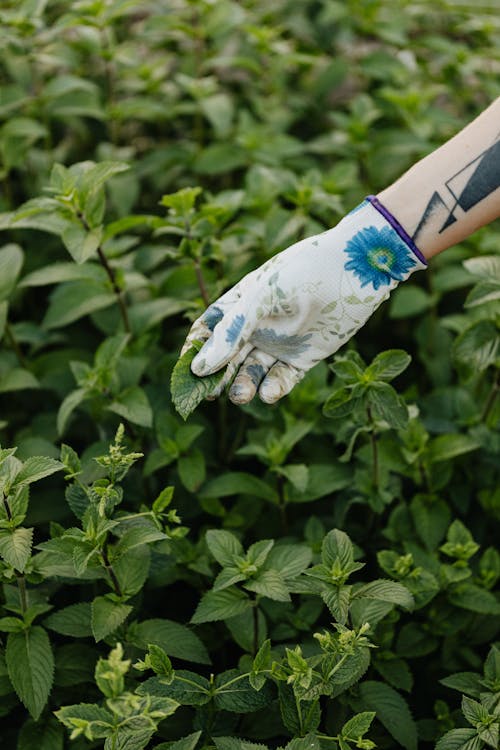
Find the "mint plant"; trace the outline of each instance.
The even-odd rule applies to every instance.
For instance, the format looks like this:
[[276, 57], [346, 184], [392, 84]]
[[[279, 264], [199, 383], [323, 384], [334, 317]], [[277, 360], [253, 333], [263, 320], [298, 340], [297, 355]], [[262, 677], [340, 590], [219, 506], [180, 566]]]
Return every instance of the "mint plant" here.
[[377, 193], [466, 124], [497, 95], [498, 24], [491, 4], [440, 3], [429, 14], [429, 4], [354, 0], [345, 3], [181, 0], [148, 2], [3, 0], [0, 10], [0, 468], [0, 731], [3, 750], [113, 748], [155, 750], [324, 750], [353, 748], [494, 748], [498, 742], [499, 551], [498, 226], [494, 223], [433, 259], [426, 274], [401, 285], [348, 345], [329, 361], [319, 363], [278, 405], [232, 405], [224, 394], [207, 401], [221, 381], [190, 376], [191, 351], [178, 360], [190, 324], [222, 293], [287, 245], [331, 227], [367, 194]]

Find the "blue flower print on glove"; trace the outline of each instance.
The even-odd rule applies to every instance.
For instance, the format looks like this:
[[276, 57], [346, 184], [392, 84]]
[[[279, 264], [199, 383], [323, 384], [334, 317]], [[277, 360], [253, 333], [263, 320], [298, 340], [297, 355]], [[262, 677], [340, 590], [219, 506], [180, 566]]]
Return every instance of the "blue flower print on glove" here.
[[374, 226], [364, 228], [353, 236], [347, 243], [344, 251], [351, 259], [344, 266], [345, 270], [352, 271], [359, 279], [362, 287], [371, 284], [375, 290], [382, 286], [389, 285], [392, 280], [400, 281], [406, 278], [416, 264], [409, 248], [390, 227], [378, 228]]

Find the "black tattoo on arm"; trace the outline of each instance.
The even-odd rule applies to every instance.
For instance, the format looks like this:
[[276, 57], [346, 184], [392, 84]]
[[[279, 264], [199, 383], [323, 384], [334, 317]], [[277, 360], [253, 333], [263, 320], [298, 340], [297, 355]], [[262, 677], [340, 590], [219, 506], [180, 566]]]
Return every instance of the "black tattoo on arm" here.
[[457, 212], [467, 212], [493, 192], [500, 187], [500, 133], [493, 144], [444, 182], [444, 186], [448, 192], [444, 191], [445, 197], [439, 191], [435, 191], [428, 202], [424, 211], [412, 236], [413, 241], [417, 240], [424, 227], [428, 228], [431, 223], [436, 233], [440, 234], [457, 221]]

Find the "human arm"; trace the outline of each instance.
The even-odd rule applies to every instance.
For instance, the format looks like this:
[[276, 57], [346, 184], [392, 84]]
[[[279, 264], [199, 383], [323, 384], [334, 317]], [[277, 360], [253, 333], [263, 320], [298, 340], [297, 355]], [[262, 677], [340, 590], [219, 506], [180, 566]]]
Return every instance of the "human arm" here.
[[379, 200], [398, 220], [410, 235], [427, 259], [463, 240], [480, 227], [489, 223], [500, 216], [500, 96], [473, 121], [443, 145], [417, 163], [390, 186], [378, 194]]
[[396, 286], [414, 271], [425, 268], [427, 259], [466, 237], [476, 229], [500, 215], [500, 98], [463, 130], [430, 155], [420, 161], [386, 190], [365, 200], [345, 217], [332, 229], [294, 244], [249, 274], [210, 306], [191, 328], [183, 352], [195, 338], [207, 341], [192, 363], [192, 371], [201, 377], [228, 366], [215, 397], [237, 372], [229, 391], [229, 398], [236, 403], [247, 403], [258, 393], [263, 402], [273, 403], [288, 393], [313, 365], [339, 349], [362, 326]]

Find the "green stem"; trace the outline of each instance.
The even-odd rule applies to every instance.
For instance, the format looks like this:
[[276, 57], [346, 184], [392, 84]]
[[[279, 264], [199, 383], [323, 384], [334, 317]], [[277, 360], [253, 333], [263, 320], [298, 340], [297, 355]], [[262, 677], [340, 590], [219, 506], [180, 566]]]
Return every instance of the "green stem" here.
[[288, 533], [288, 519], [287, 515], [286, 508], [287, 503], [284, 497], [284, 487], [285, 479], [282, 475], [278, 474], [277, 477], [277, 486], [279, 498], [279, 507], [281, 519], [282, 528], [285, 535], [289, 534]]
[[207, 290], [202, 270], [201, 263], [199, 258], [195, 258], [194, 263], [195, 273], [197, 281], [201, 296], [206, 307], [210, 306], [210, 301]]
[[258, 613], [257, 600], [256, 598], [253, 607], [253, 656], [255, 657], [257, 653], [258, 649]]
[[[106, 272], [114, 292], [116, 296], [123, 322], [124, 328], [127, 333], [131, 332], [127, 309], [123, 297], [122, 291], [118, 284], [114, 270], [110, 265], [106, 256], [101, 246], [97, 247], [97, 253], [101, 264]], [[90, 233], [91, 229], [85, 217], [81, 211], [77, 211], [77, 216], [86, 231]]]
[[24, 574], [20, 573], [16, 573], [17, 577], [17, 582], [19, 591], [20, 601], [23, 616], [26, 612], [28, 607], [27, 598], [26, 583], [25, 579]]
[[488, 395], [483, 411], [481, 415], [481, 421], [486, 422], [496, 400], [498, 393], [500, 389], [500, 370], [496, 370], [495, 377]]
[[3, 502], [6, 514], [9, 521], [13, 520], [12, 519], [12, 515], [9, 503], [7, 497], [8, 497], [4, 492], [3, 497]]
[[5, 327], [5, 331], [6, 337], [11, 347], [15, 353], [20, 365], [24, 368], [27, 368], [27, 363], [13, 332], [10, 324], [6, 321]]
[[106, 547], [104, 545], [100, 552], [102, 561], [105, 568], [111, 580], [115, 592], [119, 597], [123, 596], [120, 585], [113, 568], [109, 560], [107, 553]]
[[379, 469], [378, 454], [377, 437], [374, 425], [373, 415], [372, 414], [371, 409], [368, 405], [367, 410], [367, 414], [369, 423], [372, 427], [372, 431], [370, 433], [370, 438], [372, 454], [372, 480], [375, 488], [378, 489], [379, 483]]
[[117, 283], [115, 274], [108, 261], [101, 247], [97, 247], [97, 251], [99, 259], [107, 274], [116, 296], [124, 326], [125, 332], [130, 333], [131, 331], [127, 310], [122, 293]]
[[301, 736], [303, 736], [304, 728], [303, 724], [303, 720], [301, 708], [300, 701], [295, 693], [294, 694], [296, 707], [299, 720], [299, 729]]

